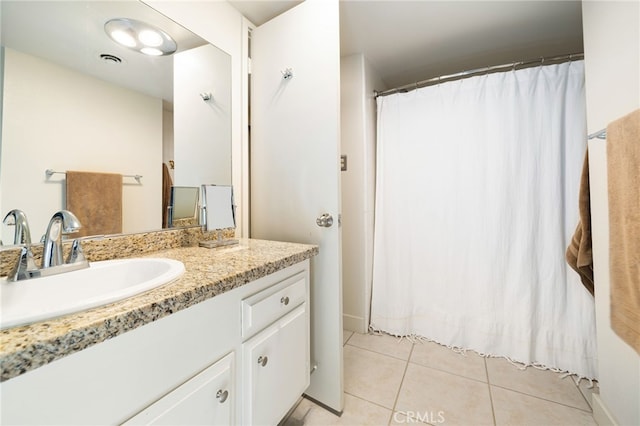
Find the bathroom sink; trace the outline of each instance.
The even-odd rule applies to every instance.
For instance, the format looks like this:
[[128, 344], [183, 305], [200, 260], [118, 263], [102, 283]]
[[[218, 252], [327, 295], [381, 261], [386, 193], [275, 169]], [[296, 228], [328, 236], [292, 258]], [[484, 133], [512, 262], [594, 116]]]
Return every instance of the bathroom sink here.
[[64, 315], [115, 302], [171, 282], [183, 274], [185, 269], [183, 263], [175, 260], [160, 258], [137, 258], [91, 262], [89, 268], [50, 276], [9, 283], [6, 279], [0, 280], [0, 329], [27, 324]]

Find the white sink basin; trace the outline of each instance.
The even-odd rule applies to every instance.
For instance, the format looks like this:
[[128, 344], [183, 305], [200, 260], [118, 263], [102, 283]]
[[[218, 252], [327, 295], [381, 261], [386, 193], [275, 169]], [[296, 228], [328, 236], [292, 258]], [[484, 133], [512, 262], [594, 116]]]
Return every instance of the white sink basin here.
[[171, 282], [183, 274], [185, 269], [183, 263], [175, 260], [159, 258], [136, 258], [95, 262], [91, 262], [89, 268], [50, 276], [14, 282], [9, 282], [5, 279], [0, 280], [0, 329], [27, 324], [115, 302]]

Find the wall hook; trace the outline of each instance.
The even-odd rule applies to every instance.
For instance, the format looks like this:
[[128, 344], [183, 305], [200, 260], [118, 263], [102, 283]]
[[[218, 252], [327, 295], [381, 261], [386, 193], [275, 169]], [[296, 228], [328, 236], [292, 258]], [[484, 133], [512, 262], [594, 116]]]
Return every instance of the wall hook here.
[[209, 92], [202, 92], [204, 93], [200, 93], [200, 95], [203, 100], [204, 101], [208, 101], [212, 99], [212, 94]]
[[293, 73], [291, 68], [288, 68], [281, 72], [284, 80], [289, 80], [293, 78]]

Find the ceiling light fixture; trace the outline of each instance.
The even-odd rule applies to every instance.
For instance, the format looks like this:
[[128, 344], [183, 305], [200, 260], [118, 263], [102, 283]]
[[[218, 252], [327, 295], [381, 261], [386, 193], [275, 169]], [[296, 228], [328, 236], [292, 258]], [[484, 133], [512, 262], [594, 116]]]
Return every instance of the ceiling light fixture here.
[[121, 45], [144, 54], [152, 56], [158, 56], [169, 55], [173, 53], [177, 50], [177, 44], [167, 33], [151, 25], [144, 22], [126, 18], [112, 19], [105, 23], [104, 28], [106, 33], [112, 40]]

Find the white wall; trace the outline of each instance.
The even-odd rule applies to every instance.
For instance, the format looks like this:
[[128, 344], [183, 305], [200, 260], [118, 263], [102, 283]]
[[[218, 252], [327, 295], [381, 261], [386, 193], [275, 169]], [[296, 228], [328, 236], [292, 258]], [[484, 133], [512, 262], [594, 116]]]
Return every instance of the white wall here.
[[245, 69], [247, 52], [243, 47], [247, 25], [245, 18], [227, 2], [222, 0], [200, 1], [186, 1], [144, 0], [145, 3], [201, 37], [222, 50], [231, 56], [231, 118], [232, 158], [232, 179], [237, 207], [236, 216], [241, 219], [237, 224], [236, 235], [241, 236], [248, 232], [248, 170], [242, 165], [247, 164], [248, 154], [246, 144], [243, 144], [243, 137], [246, 141], [246, 130], [243, 121], [243, 112], [246, 107], [243, 102], [242, 92], [247, 80]]
[[364, 268], [365, 274], [364, 302], [365, 306], [365, 322], [368, 328], [369, 321], [373, 266], [373, 251], [375, 195], [376, 163], [377, 108], [373, 90], [380, 92], [389, 88], [380, 78], [377, 72], [365, 58], [364, 63], [365, 78], [364, 83], [365, 129], [365, 161], [364, 165], [365, 193], [365, 238], [364, 242], [365, 248]]
[[341, 154], [347, 156], [347, 170], [341, 172], [342, 192], [343, 296], [343, 324], [345, 329], [362, 333], [367, 332], [369, 319], [372, 264], [375, 181], [375, 156], [376, 114], [375, 99], [373, 93], [374, 89], [380, 91], [386, 88], [383, 82], [361, 53], [341, 58]]
[[[594, 395], [594, 416], [599, 424], [640, 425], [640, 356], [617, 336], [610, 327], [609, 236], [606, 159], [606, 142], [593, 139], [589, 144], [593, 249], [597, 336], [598, 340], [599, 378], [600, 395]], [[582, 1], [588, 128], [590, 134], [606, 127], [608, 123], [640, 107], [640, 2]]]
[[[33, 241], [37, 242], [45, 231], [51, 215], [65, 206], [64, 192], [65, 182], [63, 175], [55, 175], [47, 181], [44, 171], [49, 168], [59, 171], [74, 170], [107, 172], [143, 175], [141, 186], [132, 179], [125, 178], [123, 189], [123, 233], [161, 228], [161, 170], [159, 165], [162, 160], [162, 101], [76, 72], [48, 61], [7, 48], [5, 52], [2, 147], [0, 211], [5, 212], [15, 208], [22, 209], [28, 217]], [[13, 240], [13, 229], [3, 225], [2, 240], [8, 244]]]
[[[203, 184], [231, 185], [231, 89], [230, 85], [231, 79], [230, 56], [211, 45], [206, 45], [179, 53], [174, 56], [174, 150], [175, 166], [174, 185], [198, 187]], [[210, 93], [212, 97], [207, 101], [202, 100], [201, 93]]]

